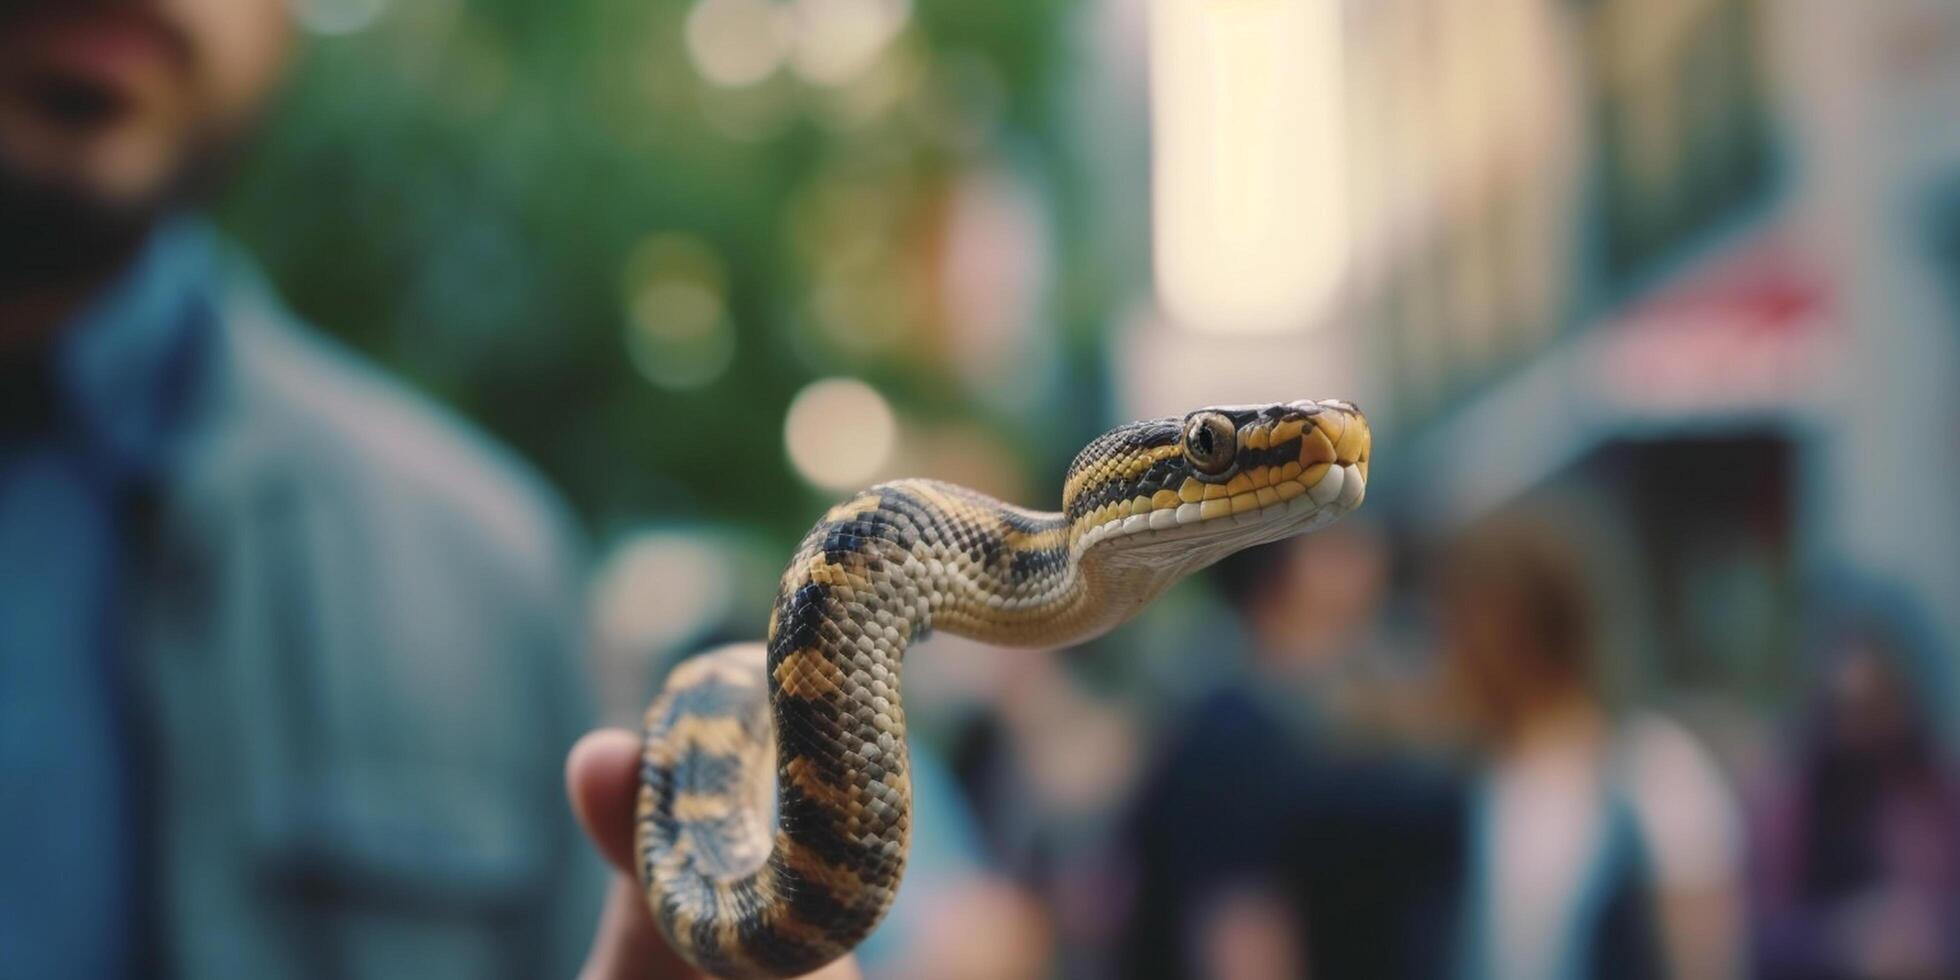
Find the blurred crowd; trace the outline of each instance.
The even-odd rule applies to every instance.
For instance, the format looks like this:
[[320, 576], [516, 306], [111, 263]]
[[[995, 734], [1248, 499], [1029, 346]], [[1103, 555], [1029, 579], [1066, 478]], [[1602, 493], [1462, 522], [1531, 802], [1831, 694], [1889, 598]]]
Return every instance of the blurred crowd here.
[[[1229, 558], [1212, 575], [1220, 601], [1178, 627], [1185, 663], [1153, 698], [1100, 691], [1052, 657], [1001, 656], [984, 683], [955, 684], [954, 706], [929, 676], [923, 712], [961, 715], [949, 742], [914, 750], [957, 773], [959, 793], [922, 798], [921, 825], [958, 824], [979, 857], [941, 892], [939, 862], [924, 859], [903, 894], [916, 937], [866, 961], [869, 973], [892, 976], [1435, 977], [1944, 977], [1959, 971], [1960, 796], [1916, 675], [1929, 652], [1911, 644], [1909, 614], [1874, 591], [1818, 596], [1808, 638], [1801, 700], [1781, 722], [1752, 717], [1743, 706], [1659, 701], [1617, 686], [1600, 641], [1606, 622], [1581, 528], [1550, 508], [1505, 512], [1421, 547], [1398, 542], [1365, 520]], [[968, 959], [925, 937], [970, 929], [988, 938]], [[921, 675], [929, 657], [986, 655], [931, 643], [915, 656]], [[1420, 583], [1399, 603], [1392, 583], [1406, 574]]]

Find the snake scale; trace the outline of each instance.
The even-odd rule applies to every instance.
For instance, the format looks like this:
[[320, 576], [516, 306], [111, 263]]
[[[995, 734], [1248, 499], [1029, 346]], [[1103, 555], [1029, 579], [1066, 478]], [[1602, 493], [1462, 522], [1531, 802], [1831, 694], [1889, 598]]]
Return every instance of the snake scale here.
[[652, 914], [676, 951], [706, 973], [730, 977], [794, 977], [846, 955], [876, 926], [893, 901], [906, 862], [912, 799], [899, 678], [907, 645], [936, 629], [1003, 646], [1056, 646], [1084, 641], [1128, 619], [1181, 577], [1242, 548], [1318, 528], [1357, 507], [1364, 497], [1371, 441], [1366, 419], [1350, 402], [1299, 402], [1213, 408], [1121, 426], [1092, 441], [1067, 469], [1061, 513], [1026, 510], [952, 484], [905, 479], [865, 490], [829, 510], [805, 537], [782, 578], [765, 643], [723, 647], [675, 667], [647, 711], [635, 829], [636, 861]]

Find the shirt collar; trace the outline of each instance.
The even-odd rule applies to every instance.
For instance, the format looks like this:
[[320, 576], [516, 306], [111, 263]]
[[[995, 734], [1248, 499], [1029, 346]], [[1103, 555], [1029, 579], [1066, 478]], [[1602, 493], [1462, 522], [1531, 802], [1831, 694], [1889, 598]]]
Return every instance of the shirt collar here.
[[63, 427], [99, 463], [123, 477], [148, 474], [160, 467], [185, 427], [215, 316], [217, 252], [213, 234], [200, 220], [179, 218], [160, 225], [125, 272], [102, 291], [59, 333], [48, 366]]

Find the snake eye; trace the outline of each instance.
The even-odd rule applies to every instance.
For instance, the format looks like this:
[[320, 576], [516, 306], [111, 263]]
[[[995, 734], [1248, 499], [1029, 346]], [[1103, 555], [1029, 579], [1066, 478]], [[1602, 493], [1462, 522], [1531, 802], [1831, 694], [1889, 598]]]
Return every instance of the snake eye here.
[[1230, 468], [1234, 462], [1237, 446], [1235, 425], [1230, 419], [1220, 413], [1206, 412], [1194, 415], [1187, 420], [1184, 431], [1184, 454], [1194, 468], [1205, 475], [1216, 475]]

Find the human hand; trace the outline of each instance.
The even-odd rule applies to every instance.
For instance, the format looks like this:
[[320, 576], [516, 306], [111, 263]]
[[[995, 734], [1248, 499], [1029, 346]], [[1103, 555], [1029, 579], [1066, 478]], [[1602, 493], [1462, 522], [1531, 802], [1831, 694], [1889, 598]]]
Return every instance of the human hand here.
[[[634, 871], [632, 831], [637, 792], [640, 740], [634, 733], [621, 729], [606, 729], [589, 733], [574, 746], [567, 759], [567, 785], [570, 802], [584, 830], [615, 873], [581, 980], [691, 980], [704, 976], [687, 964], [671, 949], [651, 917]], [[824, 980], [858, 980], [860, 975], [853, 958], [846, 958], [810, 976]]]

